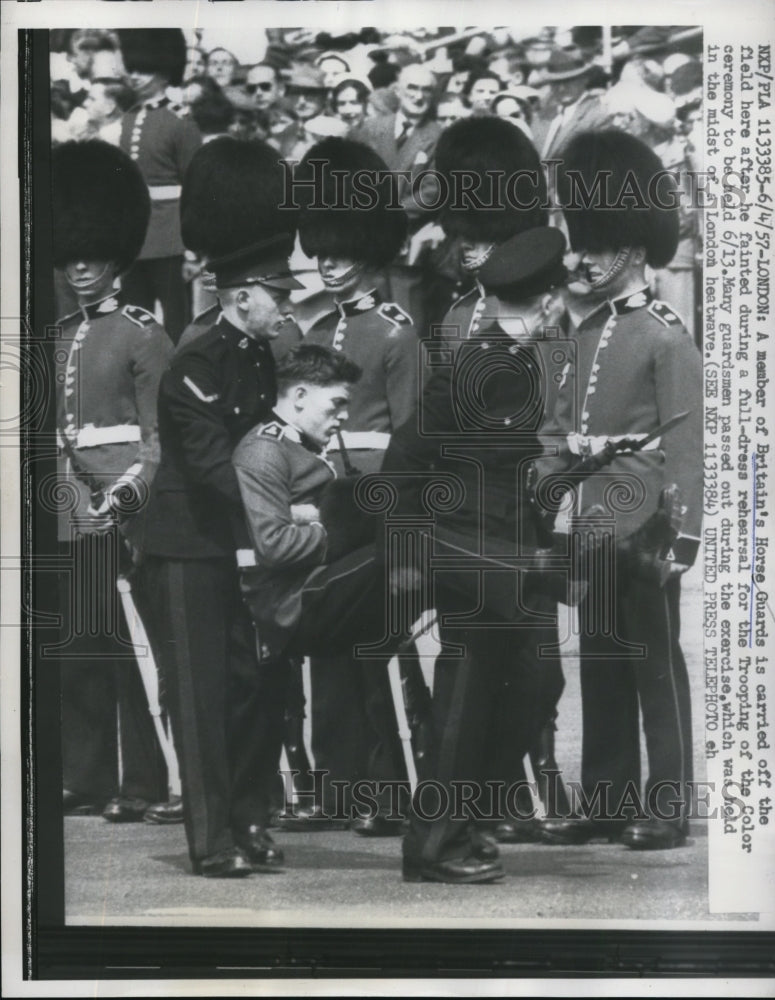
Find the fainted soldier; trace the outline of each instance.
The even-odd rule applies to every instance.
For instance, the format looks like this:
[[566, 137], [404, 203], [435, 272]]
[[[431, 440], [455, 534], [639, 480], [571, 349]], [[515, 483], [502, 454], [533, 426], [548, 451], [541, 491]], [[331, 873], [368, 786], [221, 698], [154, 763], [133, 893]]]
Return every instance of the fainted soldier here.
[[285, 673], [258, 672], [252, 624], [238, 592], [237, 559], [250, 547], [231, 453], [242, 436], [270, 413], [276, 399], [275, 364], [268, 344], [282, 330], [289, 290], [300, 286], [289, 273], [287, 259], [294, 241], [295, 213], [278, 209], [283, 199], [283, 174], [275, 151], [264, 143], [224, 137], [201, 149], [212, 171], [212, 200], [200, 223], [196, 249], [205, 252], [215, 276], [222, 312], [216, 324], [175, 356], [161, 383], [159, 399], [161, 462], [149, 507], [145, 549], [163, 636], [162, 661], [181, 773], [186, 834], [194, 873], [209, 877], [232, 877], [281, 868], [284, 856], [266, 831], [282, 741]]
[[[467, 209], [450, 199], [440, 218], [447, 235], [459, 243], [462, 270], [474, 280], [474, 287], [453, 304], [434, 335], [444, 347], [456, 353], [460, 345], [491, 325], [503, 311], [503, 302], [496, 288], [485, 289], [480, 278], [481, 269], [498, 247], [515, 235], [547, 224], [546, 195], [540, 162], [531, 141], [507, 122], [492, 117], [458, 121], [444, 132], [437, 147], [437, 167], [453, 192], [456, 179], [471, 174], [480, 178], [483, 190], [478, 193], [484, 208], [471, 201]], [[565, 684], [559, 655], [547, 651], [558, 643], [556, 624], [546, 622], [546, 633], [539, 642], [545, 649], [532, 693], [531, 708], [542, 721], [529, 750], [544, 809], [551, 810], [555, 805], [552, 788], [562, 796], [562, 785], [555, 780], [558, 770], [554, 752], [554, 734], [557, 706]], [[507, 782], [524, 781], [519, 797], [519, 806], [493, 824], [493, 833], [500, 842], [535, 840], [538, 834], [522, 759], [514, 757], [509, 725], [504, 719], [504, 727], [491, 729], [492, 768]], [[558, 347], [557, 332], [567, 323], [564, 315], [555, 320], [554, 327], [534, 345], [545, 368], [544, 395], [549, 397], [554, 389], [553, 356]], [[490, 192], [485, 178], [495, 177], [498, 170], [503, 178], [501, 189]], [[508, 760], [509, 774], [503, 773]]]
[[[587, 801], [586, 818], [547, 819], [542, 834], [549, 843], [582, 843], [600, 835], [640, 850], [680, 847], [687, 837], [692, 771], [691, 719], [688, 674], [679, 642], [680, 575], [694, 563], [699, 541], [702, 500], [702, 407], [700, 355], [680, 318], [669, 305], [652, 298], [645, 267], [664, 268], [675, 252], [679, 231], [678, 211], [660, 160], [641, 140], [614, 130], [580, 134], [569, 143], [558, 175], [558, 190], [573, 250], [582, 255], [579, 283], [600, 298], [576, 326], [576, 363], [569, 363], [559, 388], [554, 418], [547, 427], [547, 455], [539, 462], [542, 477], [562, 472], [608, 439], [646, 436], [675, 416], [690, 411], [683, 421], [635, 453], [616, 455], [609, 467], [590, 477], [580, 489], [584, 504], [601, 504], [618, 550], [617, 559], [590, 567], [590, 597], [580, 606], [580, 658], [583, 727], [582, 786]], [[635, 569], [621, 558], [621, 550], [657, 510], [665, 488], [677, 484], [685, 507], [682, 530], [673, 543], [667, 579], [657, 544], [651, 562]], [[642, 718], [649, 766], [645, 797], [641, 796], [639, 714]], [[593, 197], [580, 198], [581, 187]]]
[[[384, 300], [378, 288], [382, 273], [399, 252], [408, 230], [404, 208], [390, 205], [392, 192], [386, 164], [372, 149], [351, 139], [329, 138], [314, 145], [297, 169], [295, 182], [313, 186], [300, 188], [299, 236], [304, 253], [315, 258], [324, 286], [333, 296], [334, 308], [306, 333], [305, 342], [325, 346], [357, 363], [362, 376], [352, 388], [347, 420], [328, 448], [340, 474], [345, 471], [344, 459], [362, 473], [378, 472], [391, 432], [414, 414], [417, 396], [418, 337], [410, 316], [396, 303]], [[349, 657], [325, 656], [311, 660], [312, 700], [312, 747], [317, 769], [329, 772], [324, 785], [324, 807], [332, 807], [329, 780], [407, 780], [386, 665], [365, 664]], [[354, 817], [350, 827], [360, 835], [400, 835], [401, 819], [387, 817], [388, 804], [378, 813]], [[366, 210], [354, 204], [353, 178], [368, 171], [376, 178], [374, 204]], [[417, 682], [419, 664], [410, 664], [409, 650], [402, 654], [402, 671], [412, 671]]]
[[[121, 150], [98, 140], [60, 144], [53, 153], [53, 257], [79, 301], [79, 310], [61, 321], [61, 341], [56, 351], [57, 429], [67, 482], [74, 492], [72, 509], [60, 516], [60, 538], [71, 546], [74, 572], [65, 579], [64, 622], [70, 634], [58, 650], [62, 661], [62, 723], [64, 812], [102, 812], [106, 819], [117, 822], [142, 820], [147, 808], [166, 796], [166, 777], [117, 590], [117, 574], [131, 574], [131, 550], [141, 545], [148, 492], [159, 458], [156, 396], [173, 346], [152, 315], [126, 300], [120, 281], [142, 246], [151, 208], [141, 172]], [[147, 610], [143, 582], [137, 568], [132, 572], [135, 601], [144, 617]], [[120, 728], [121, 782], [116, 734]]]
[[180, 228], [180, 200], [183, 177], [194, 154], [201, 144], [201, 134], [194, 121], [180, 116], [166, 94], [167, 87], [181, 84], [186, 60], [185, 40], [181, 29], [120, 29], [119, 34], [124, 62], [138, 102], [122, 119], [120, 146], [138, 165], [146, 181], [151, 198], [151, 217], [145, 241], [138, 259], [127, 277], [127, 293], [137, 302], [153, 312], [157, 299], [161, 304], [165, 327], [175, 344], [190, 317], [189, 290], [183, 276], [184, 249]]

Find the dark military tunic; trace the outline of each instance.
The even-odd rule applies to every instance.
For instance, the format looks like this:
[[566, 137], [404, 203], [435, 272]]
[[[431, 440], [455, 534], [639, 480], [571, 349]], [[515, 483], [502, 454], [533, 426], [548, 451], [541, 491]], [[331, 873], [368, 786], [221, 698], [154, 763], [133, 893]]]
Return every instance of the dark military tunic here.
[[259, 671], [252, 622], [238, 590], [237, 551], [251, 549], [236, 474], [230, 457], [244, 434], [267, 416], [276, 400], [274, 361], [268, 343], [245, 335], [222, 316], [214, 327], [177, 354], [162, 381], [159, 399], [159, 425], [162, 456], [149, 507], [146, 552], [164, 637], [163, 665], [170, 695], [173, 732], [181, 764], [186, 829], [191, 859], [196, 861], [233, 846], [234, 837], [251, 825], [267, 825], [270, 793], [276, 778], [282, 735], [284, 696], [284, 671]]
[[[627, 537], [655, 512], [662, 487], [674, 482], [681, 488], [685, 510], [682, 532], [672, 547], [675, 560], [688, 566], [693, 562], [698, 548], [702, 506], [702, 422], [701, 359], [695, 344], [670, 306], [655, 300], [646, 289], [603, 304], [580, 322], [576, 336], [577, 362], [569, 363], [559, 390], [555, 416], [546, 429], [547, 457], [540, 462], [543, 473], [561, 472], [580, 455], [597, 450], [608, 437], [645, 435], [681, 411], [691, 411], [686, 420], [639, 453], [618, 455], [611, 464], [585, 481], [580, 490], [580, 507], [601, 504], [618, 538]], [[608, 564], [592, 570], [591, 592], [603, 596], [580, 605], [583, 732], [582, 781], [586, 795], [608, 788], [608, 814], [622, 820], [637, 818], [631, 813], [623, 815], [617, 810], [629, 787], [640, 789], [639, 716], [641, 712], [649, 759], [647, 794], [665, 782], [676, 783], [651, 803], [671, 819], [666, 801], [688, 802], [686, 783], [692, 776], [691, 720], [688, 675], [679, 642], [680, 576], [673, 576], [664, 587], [625, 573]]]

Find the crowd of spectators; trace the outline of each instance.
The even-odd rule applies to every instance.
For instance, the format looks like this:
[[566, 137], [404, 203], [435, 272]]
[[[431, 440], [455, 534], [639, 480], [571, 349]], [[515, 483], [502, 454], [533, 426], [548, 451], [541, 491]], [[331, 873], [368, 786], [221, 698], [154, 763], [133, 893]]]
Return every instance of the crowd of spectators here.
[[[297, 30], [267, 29], [255, 63], [241, 61], [223, 45], [208, 44], [207, 30], [191, 36], [183, 82], [166, 90], [171, 110], [195, 123], [204, 142], [223, 134], [268, 140], [289, 162], [298, 162], [313, 143], [328, 136], [353, 136], [367, 143], [393, 115], [409, 114], [412, 130], [433, 122], [436, 134], [462, 117], [495, 115], [509, 120], [529, 137], [544, 160], [556, 155], [564, 142], [583, 129], [613, 126], [639, 136], [653, 146], [669, 169], [700, 169], [702, 100], [701, 31], [676, 27], [634, 27], [554, 29], [546, 27], [533, 37], [521, 37], [517, 29], [418, 30], [391, 35], [371, 28], [341, 36]], [[51, 101], [53, 142], [96, 137], [118, 144], [122, 118], [138, 100], [123, 64], [118, 32], [95, 29], [51, 32]], [[682, 250], [658, 290], [684, 315], [691, 331], [696, 332], [700, 226], [690, 213], [684, 220]], [[413, 118], [409, 89], [419, 68], [428, 89], [421, 114]], [[433, 149], [424, 143], [410, 169], [431, 167]], [[392, 170], [400, 167], [382, 146], [378, 150]], [[407, 138], [396, 135], [397, 148]]]

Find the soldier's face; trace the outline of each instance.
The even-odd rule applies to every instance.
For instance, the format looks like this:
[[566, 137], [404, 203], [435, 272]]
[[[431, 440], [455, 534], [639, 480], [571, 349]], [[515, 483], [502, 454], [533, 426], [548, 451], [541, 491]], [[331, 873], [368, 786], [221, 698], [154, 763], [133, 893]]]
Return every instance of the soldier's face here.
[[495, 244], [491, 242], [464, 240], [460, 243], [461, 265], [464, 270], [470, 273], [476, 272], [486, 261], [492, 252]]
[[68, 264], [65, 269], [65, 276], [70, 286], [78, 297], [79, 303], [84, 305], [98, 301], [108, 295], [113, 290], [117, 269], [113, 262], [96, 260], [78, 260]]
[[276, 289], [256, 284], [240, 289], [238, 296], [238, 304], [247, 333], [259, 339], [275, 339], [281, 333], [281, 328], [291, 315], [288, 290]]
[[325, 288], [334, 294], [337, 299], [344, 300], [356, 289], [364, 271], [363, 265], [350, 259], [327, 256], [320, 256], [318, 260], [318, 268]]
[[633, 279], [636, 268], [636, 259], [634, 254], [629, 251], [604, 250], [596, 253], [584, 251], [581, 256], [581, 264], [587, 280], [593, 290], [599, 289], [609, 298], [613, 298], [627, 287]]
[[347, 419], [350, 396], [350, 387], [345, 383], [326, 386], [305, 384], [297, 387], [294, 391], [295, 420], [296, 426], [320, 447], [325, 447], [331, 438]]

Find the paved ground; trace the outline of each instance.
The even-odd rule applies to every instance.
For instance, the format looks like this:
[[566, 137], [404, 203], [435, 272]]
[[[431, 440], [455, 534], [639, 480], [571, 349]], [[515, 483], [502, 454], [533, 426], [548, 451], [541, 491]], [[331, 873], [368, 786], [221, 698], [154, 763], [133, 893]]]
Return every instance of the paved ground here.
[[[98, 817], [66, 819], [66, 921], [79, 924], [176, 923], [214, 925], [345, 925], [435, 923], [464, 919], [473, 923], [545, 919], [570, 921], [615, 919], [619, 926], [642, 921], [703, 921], [711, 919], [707, 909], [707, 825], [696, 821], [689, 844], [678, 850], [642, 854], [604, 843], [566, 849], [532, 844], [507, 846], [502, 850], [507, 877], [498, 885], [461, 887], [402, 883], [400, 876], [400, 842], [395, 839], [365, 840], [351, 833], [276, 833], [276, 840], [285, 848], [288, 867], [282, 875], [256, 875], [241, 881], [207, 880], [190, 876], [183, 827], [159, 828], [137, 824], [113, 826]], [[566, 689], [561, 705], [557, 751], [567, 779], [579, 779], [580, 718], [577, 669], [573, 657], [574, 639], [567, 642]], [[683, 615], [684, 647], [691, 672], [695, 705], [701, 704], [701, 589], [696, 570], [685, 581]], [[702, 730], [694, 730], [696, 777], [703, 780]]]

